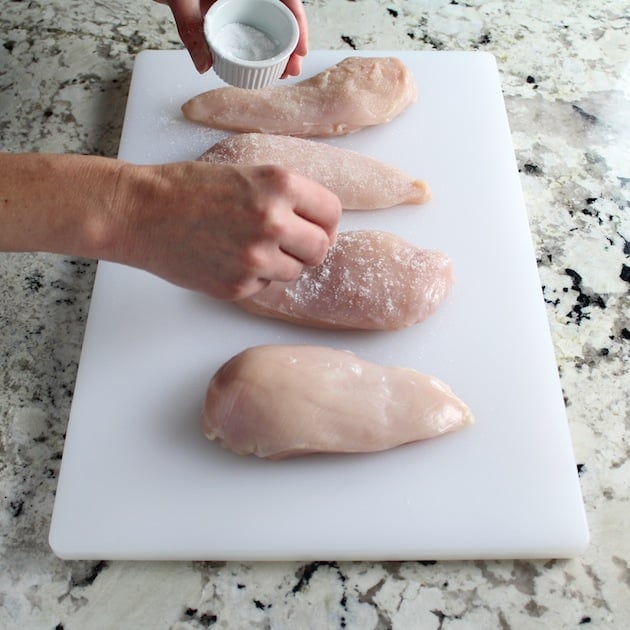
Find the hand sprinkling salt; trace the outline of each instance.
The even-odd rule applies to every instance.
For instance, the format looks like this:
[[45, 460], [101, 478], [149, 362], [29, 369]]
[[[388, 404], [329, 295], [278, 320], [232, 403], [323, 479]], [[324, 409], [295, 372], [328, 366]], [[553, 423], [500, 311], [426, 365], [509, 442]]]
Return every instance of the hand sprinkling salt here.
[[255, 61], [267, 59], [275, 55], [279, 46], [267, 34], [255, 28], [239, 22], [227, 24], [220, 29], [213, 40], [213, 45], [218, 49], [224, 52], [228, 52], [240, 59], [251, 61]]

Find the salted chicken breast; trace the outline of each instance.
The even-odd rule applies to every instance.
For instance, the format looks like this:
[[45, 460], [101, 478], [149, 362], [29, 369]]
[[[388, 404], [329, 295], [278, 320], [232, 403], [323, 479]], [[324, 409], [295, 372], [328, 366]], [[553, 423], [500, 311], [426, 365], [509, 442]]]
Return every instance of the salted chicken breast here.
[[259, 132], [306, 137], [326, 137], [350, 134], [365, 127], [386, 123], [397, 116], [417, 99], [417, 88], [412, 72], [396, 57], [349, 57], [311, 78], [290, 85], [274, 86], [256, 90], [233, 87], [217, 88], [195, 96], [182, 105], [185, 118], [213, 128], [241, 132]]
[[311, 327], [337, 329], [395, 330], [418, 323], [434, 312], [446, 297], [453, 283], [451, 260], [446, 254], [433, 250], [421, 249], [393, 234], [376, 230], [359, 230], [339, 233], [335, 244], [330, 249], [323, 263], [315, 267], [305, 267], [296, 280], [288, 282], [274, 281], [256, 294], [234, 303], [250, 313]]
[[366, 210], [387, 208], [403, 204], [422, 204], [431, 198], [430, 188], [425, 182], [414, 178], [394, 167], [363, 154], [312, 140], [258, 133], [247, 133], [230, 136], [218, 142], [202, 155], [199, 160], [216, 164], [260, 165], [275, 164], [291, 169], [321, 184], [337, 195], [344, 209], [353, 210]]
[[268, 459], [279, 459], [312, 453], [350, 453], [383, 451], [406, 443], [433, 438], [473, 423], [472, 411], [441, 380], [409, 368], [387, 367], [366, 361], [347, 351], [327, 347], [300, 345], [267, 345], [247, 349], [226, 362], [215, 374], [208, 387], [202, 414], [202, 430], [210, 440], [218, 439], [227, 448], [239, 454], [251, 454]]

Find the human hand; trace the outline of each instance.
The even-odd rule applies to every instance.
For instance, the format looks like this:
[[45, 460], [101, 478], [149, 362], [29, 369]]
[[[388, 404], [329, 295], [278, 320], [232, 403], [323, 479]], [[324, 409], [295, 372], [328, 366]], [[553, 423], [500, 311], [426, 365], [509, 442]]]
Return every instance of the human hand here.
[[304, 265], [316, 265], [322, 262], [329, 248], [334, 242], [342, 207], [337, 197], [320, 185], [295, 173], [276, 166], [241, 167], [226, 165], [212, 165], [201, 162], [181, 162], [159, 166], [125, 165], [121, 171], [114, 212], [125, 225], [119, 243], [120, 251], [116, 256], [121, 262], [145, 269], [173, 283], [223, 299], [240, 299], [257, 292], [273, 280], [288, 281], [297, 277]]
[[[173, 14], [181, 40], [189, 52], [195, 66], [200, 73], [204, 73], [212, 67], [212, 58], [203, 31], [203, 19], [210, 6], [217, 0], [154, 0], [159, 3], [168, 5]], [[294, 14], [298, 23], [300, 34], [296, 48], [290, 57], [282, 78], [299, 75], [302, 67], [302, 59], [308, 52], [308, 26], [306, 14], [301, 0], [281, 0]]]

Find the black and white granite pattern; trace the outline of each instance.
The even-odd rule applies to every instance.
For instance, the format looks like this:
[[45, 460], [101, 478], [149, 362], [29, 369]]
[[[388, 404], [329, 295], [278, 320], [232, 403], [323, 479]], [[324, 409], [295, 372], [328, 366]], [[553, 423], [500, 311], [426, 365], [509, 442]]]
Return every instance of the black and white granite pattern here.
[[[429, 0], [307, 0], [312, 49], [486, 50], [497, 56], [545, 297], [592, 538], [586, 554], [571, 560], [450, 562], [174, 563], [68, 562], [53, 557], [46, 540], [95, 266], [92, 261], [42, 254], [0, 254], [0, 368], [0, 628], [77, 630], [104, 629], [288, 628], [435, 629], [625, 628], [630, 618], [630, 375], [630, 216], [628, 211], [630, 170], [630, 6], [624, 0], [542, 1]], [[168, 9], [151, 1], [10, 0], [0, 10], [0, 148], [9, 151], [80, 152], [116, 156], [134, 54], [144, 49], [181, 47]]]

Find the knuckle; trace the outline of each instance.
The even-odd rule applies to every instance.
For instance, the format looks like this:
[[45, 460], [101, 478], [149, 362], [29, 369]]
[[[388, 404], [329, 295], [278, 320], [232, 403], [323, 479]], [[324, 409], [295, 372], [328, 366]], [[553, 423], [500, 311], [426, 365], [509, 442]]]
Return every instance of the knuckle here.
[[266, 197], [257, 200], [253, 206], [253, 214], [255, 218], [256, 231], [254, 237], [257, 244], [273, 242], [277, 242], [283, 239], [286, 235], [288, 227], [287, 224], [287, 207], [283, 203], [276, 199], [270, 197]]
[[261, 178], [271, 185], [274, 189], [283, 191], [292, 189], [295, 186], [296, 174], [288, 169], [276, 164], [265, 165], [260, 166], [258, 171]]
[[270, 210], [265, 213], [265, 217], [263, 225], [263, 231], [265, 238], [274, 242], [278, 242], [282, 241], [284, 236], [286, 235], [287, 229], [286, 223], [280, 213], [274, 211], [274, 210]]

